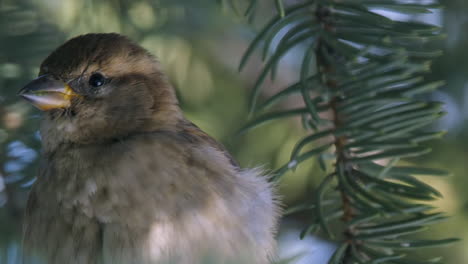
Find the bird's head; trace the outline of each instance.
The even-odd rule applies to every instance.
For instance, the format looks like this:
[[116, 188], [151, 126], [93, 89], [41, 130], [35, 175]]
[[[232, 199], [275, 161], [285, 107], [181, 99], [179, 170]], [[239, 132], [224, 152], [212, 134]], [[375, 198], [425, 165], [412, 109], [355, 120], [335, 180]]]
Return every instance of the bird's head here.
[[118, 139], [134, 133], [150, 131], [160, 128], [169, 128], [175, 125], [181, 115], [173, 88], [169, 85], [156, 60], [144, 49], [123, 36], [112, 33], [106, 34], [89, 34], [76, 37], [59, 47], [45, 59], [40, 68], [39, 77], [28, 84], [20, 91], [20, 95], [45, 113], [41, 129], [41, 134], [46, 148], [65, 142], [83, 144]]

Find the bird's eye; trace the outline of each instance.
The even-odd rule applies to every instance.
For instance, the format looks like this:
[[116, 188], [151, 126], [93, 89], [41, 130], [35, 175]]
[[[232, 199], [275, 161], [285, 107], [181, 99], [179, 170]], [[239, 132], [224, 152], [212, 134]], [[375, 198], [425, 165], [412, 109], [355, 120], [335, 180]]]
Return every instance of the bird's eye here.
[[93, 73], [95, 74], [92, 74], [89, 80], [89, 85], [93, 87], [99, 87], [105, 84], [106, 80], [106, 79], [102, 74], [98, 73]]

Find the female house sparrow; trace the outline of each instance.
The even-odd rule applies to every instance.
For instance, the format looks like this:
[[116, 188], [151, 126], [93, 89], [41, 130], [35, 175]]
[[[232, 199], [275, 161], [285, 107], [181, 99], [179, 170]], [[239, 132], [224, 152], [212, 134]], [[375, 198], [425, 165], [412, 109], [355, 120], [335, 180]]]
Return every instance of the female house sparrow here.
[[241, 170], [224, 148], [183, 116], [172, 88], [157, 62], [145, 49], [118, 34], [87, 34], [71, 39], [56, 50], [42, 63], [39, 76], [20, 91], [20, 95], [45, 112], [40, 130], [43, 143], [42, 162], [37, 180], [31, 191], [26, 209], [23, 238], [25, 263], [39, 262], [52, 264], [163, 263], [205, 263], [207, 259], [214, 263], [269, 263], [275, 248], [274, 233], [278, 216], [273, 188], [259, 170]]

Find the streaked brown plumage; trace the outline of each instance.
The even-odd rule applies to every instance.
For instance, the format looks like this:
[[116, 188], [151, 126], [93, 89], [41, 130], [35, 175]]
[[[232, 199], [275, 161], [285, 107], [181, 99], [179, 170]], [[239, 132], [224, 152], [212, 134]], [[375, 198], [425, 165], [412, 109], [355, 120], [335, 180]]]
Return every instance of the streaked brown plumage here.
[[41, 127], [43, 146], [42, 162], [37, 181], [31, 190], [25, 216], [23, 243], [26, 264], [37, 260], [52, 264], [105, 263], [203, 263], [209, 257], [213, 263], [267, 263], [274, 255], [274, 235], [278, 214], [278, 210], [272, 188], [259, 170], [242, 170], [221, 145], [183, 117], [173, 90], [155, 59], [144, 49], [119, 34], [87, 34], [70, 40], [53, 52], [41, 65], [40, 76], [19, 93], [45, 112]]

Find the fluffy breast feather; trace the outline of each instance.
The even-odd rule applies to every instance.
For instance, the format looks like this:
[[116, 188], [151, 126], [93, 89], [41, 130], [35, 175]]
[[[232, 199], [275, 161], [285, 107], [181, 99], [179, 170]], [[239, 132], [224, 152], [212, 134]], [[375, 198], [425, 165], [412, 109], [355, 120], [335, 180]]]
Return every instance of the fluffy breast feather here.
[[[25, 230], [25, 245], [34, 248], [38, 255], [44, 254], [50, 263], [164, 263], [169, 260], [178, 263], [196, 263], [207, 257], [216, 257], [225, 261], [248, 257], [250, 263], [265, 264], [272, 256], [275, 245], [272, 233], [276, 225], [278, 211], [272, 188], [260, 170], [238, 170], [218, 146], [213, 146], [203, 141], [189, 143], [183, 135], [167, 132], [142, 134], [104, 147], [75, 147], [65, 148], [59, 153], [54, 153], [54, 163], [45, 162], [28, 207], [29, 215]], [[45, 237], [45, 241], [34, 241], [28, 237]]]

